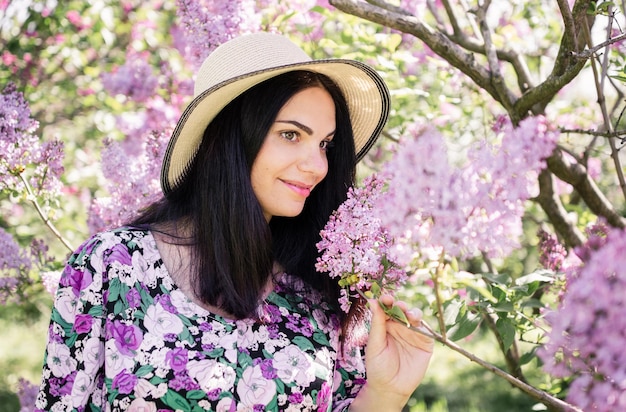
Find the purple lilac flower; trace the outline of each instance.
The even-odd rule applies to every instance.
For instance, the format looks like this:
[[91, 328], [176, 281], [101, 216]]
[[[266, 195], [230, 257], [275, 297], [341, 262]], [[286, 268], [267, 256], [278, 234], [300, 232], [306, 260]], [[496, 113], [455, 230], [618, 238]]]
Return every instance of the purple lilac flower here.
[[261, 27], [261, 16], [257, 8], [256, 2], [252, 0], [226, 1], [205, 0], [177, 0], [177, 12], [186, 44], [179, 44], [181, 53], [194, 65], [199, 67], [212, 50], [226, 41], [243, 34], [259, 31]]
[[113, 72], [102, 74], [102, 82], [105, 90], [114, 95], [119, 94], [127, 96], [130, 99], [139, 102], [144, 102], [149, 98], [153, 96], [156, 91], [158, 80], [154, 73], [151, 65], [141, 55], [129, 55], [124, 65], [117, 67]]
[[540, 263], [544, 268], [552, 270], [556, 272], [560, 271], [563, 266], [565, 259], [567, 255], [567, 251], [563, 245], [553, 236], [544, 230], [539, 230], [539, 239]]
[[556, 144], [557, 134], [550, 131], [544, 118], [539, 117], [524, 119], [516, 129], [506, 118], [499, 119], [493, 130], [501, 136], [501, 144], [497, 147], [481, 141], [468, 152], [468, 163], [462, 167], [455, 167], [447, 161], [445, 144], [442, 135], [434, 129], [414, 126], [409, 129], [409, 137], [403, 140], [393, 159], [385, 165], [382, 174], [389, 182], [389, 189], [378, 201], [375, 210], [383, 225], [396, 240], [392, 254], [404, 265], [429, 249], [438, 248], [455, 257], [470, 257], [482, 252], [492, 257], [505, 256], [515, 247], [522, 232], [521, 219], [524, 212], [524, 202], [534, 194], [537, 175]]
[[23, 378], [19, 378], [18, 383], [18, 392], [17, 392], [20, 404], [21, 405], [20, 412], [31, 412], [35, 403], [39, 390], [39, 386], [31, 383]]
[[0, 275], [0, 304], [5, 304], [15, 293], [18, 288], [22, 285], [29, 282], [28, 274], [32, 266], [32, 261], [26, 250], [21, 248], [10, 234], [0, 227]]
[[[146, 136], [137, 136], [124, 142], [105, 141], [105, 147], [102, 152], [103, 166], [103, 173], [107, 181], [106, 188], [111, 196], [98, 198], [92, 203], [88, 223], [90, 231], [96, 231], [111, 227], [118, 226], [131, 219], [141, 209], [156, 200], [160, 195], [159, 169], [167, 144], [168, 134], [164, 133], [150, 133]], [[165, 127], [157, 127], [154, 129], [165, 129]]]
[[[586, 249], [588, 258], [581, 267], [568, 273], [566, 277], [566, 287], [559, 307], [546, 317], [552, 326], [547, 343], [538, 353], [547, 372], [556, 377], [571, 377], [573, 381], [568, 391], [567, 400], [582, 409], [603, 412], [626, 410], [626, 353], [623, 349], [623, 343], [626, 339], [626, 318], [622, 312], [626, 302], [626, 230], [613, 228], [599, 244]], [[592, 239], [591, 243], [597, 243], [597, 239]]]
[[62, 161], [63, 157], [63, 143], [58, 140], [43, 142], [34, 134], [39, 125], [37, 121], [31, 118], [30, 109], [22, 93], [17, 91], [16, 85], [9, 83], [0, 95], [0, 189], [23, 190], [25, 186], [18, 176], [26, 171], [30, 166], [35, 167], [30, 179], [30, 184], [37, 194], [43, 191], [56, 195], [60, 190], [61, 186], [59, 178], [63, 171]]
[[340, 299], [341, 308], [345, 311], [349, 311], [351, 297], [360, 297], [359, 292], [371, 291], [374, 284], [383, 292], [391, 293], [407, 279], [405, 271], [401, 269], [389, 255], [388, 251], [393, 244], [393, 240], [381, 224], [381, 219], [373, 213], [373, 207], [383, 194], [384, 182], [376, 174], [365, 179], [361, 187], [354, 187], [349, 190], [346, 201], [332, 214], [324, 229], [320, 232], [321, 240], [317, 245], [318, 250], [323, 252], [316, 264], [316, 269], [321, 272], [328, 272], [329, 276], [339, 279], [339, 285], [343, 287]]

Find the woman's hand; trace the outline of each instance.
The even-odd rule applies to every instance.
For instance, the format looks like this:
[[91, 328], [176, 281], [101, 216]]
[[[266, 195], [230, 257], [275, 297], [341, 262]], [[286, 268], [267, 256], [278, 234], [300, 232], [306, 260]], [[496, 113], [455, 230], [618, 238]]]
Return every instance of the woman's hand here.
[[[372, 322], [365, 353], [367, 382], [353, 402], [350, 411], [400, 411], [424, 377], [433, 350], [434, 340], [416, 331], [410, 329], [406, 325], [389, 318], [376, 300], [370, 300], [369, 305], [372, 312]], [[394, 305], [403, 310], [412, 326], [417, 327], [421, 325], [422, 313], [418, 310], [408, 310], [405, 302], [395, 302], [391, 296], [385, 295], [380, 298], [381, 303], [388, 307]]]

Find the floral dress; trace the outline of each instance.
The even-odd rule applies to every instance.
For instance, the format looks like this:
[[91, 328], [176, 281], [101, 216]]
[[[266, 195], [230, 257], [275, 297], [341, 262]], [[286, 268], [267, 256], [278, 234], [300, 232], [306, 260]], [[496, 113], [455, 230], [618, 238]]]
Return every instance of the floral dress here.
[[266, 320], [230, 320], [210, 312], [195, 304], [174, 284], [163, 263], [153, 236], [149, 231], [123, 228], [96, 235], [83, 244], [71, 257], [61, 279], [53, 308], [44, 362], [42, 384], [35, 405], [35, 411], [278, 411], [339, 411], [347, 409], [365, 381], [364, 365], [359, 347], [339, 349], [339, 322], [318, 294], [291, 275], [284, 275], [266, 299]]

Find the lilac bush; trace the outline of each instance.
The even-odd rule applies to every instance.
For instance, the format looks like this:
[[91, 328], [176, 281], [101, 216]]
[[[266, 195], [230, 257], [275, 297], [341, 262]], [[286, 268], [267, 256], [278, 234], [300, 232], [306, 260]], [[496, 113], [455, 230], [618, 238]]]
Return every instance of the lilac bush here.
[[[551, 328], [546, 345], [540, 350], [539, 355], [545, 364], [544, 369], [553, 376], [572, 378], [572, 383], [567, 395], [567, 400], [587, 411], [610, 412], [626, 409], [626, 353], [623, 349], [623, 344], [626, 339], [626, 319], [623, 312], [626, 302], [626, 254], [626, 229], [613, 229], [605, 236], [597, 236], [584, 248], [588, 257], [581, 266], [567, 271], [566, 290], [556, 311], [550, 313], [548, 318]], [[601, 234], [606, 228], [594, 232]]]

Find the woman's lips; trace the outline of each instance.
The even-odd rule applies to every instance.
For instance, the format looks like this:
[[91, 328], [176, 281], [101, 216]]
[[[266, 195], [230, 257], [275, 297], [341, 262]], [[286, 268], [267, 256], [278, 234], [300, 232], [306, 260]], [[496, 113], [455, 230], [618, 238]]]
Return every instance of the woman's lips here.
[[290, 189], [299, 195], [304, 197], [308, 197], [310, 194], [312, 187], [313, 186], [302, 183], [294, 181], [283, 181]]

